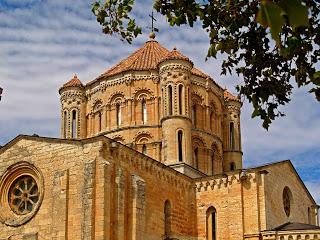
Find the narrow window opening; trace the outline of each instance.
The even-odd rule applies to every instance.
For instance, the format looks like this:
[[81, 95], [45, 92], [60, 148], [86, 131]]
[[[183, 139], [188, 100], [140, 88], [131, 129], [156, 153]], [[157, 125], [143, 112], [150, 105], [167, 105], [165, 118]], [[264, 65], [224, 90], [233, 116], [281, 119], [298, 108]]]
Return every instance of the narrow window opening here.
[[169, 109], [168, 109], [169, 111], [169, 115], [172, 115], [173, 114], [173, 110], [172, 107], [173, 109], [172, 96], [172, 87], [173, 86], [169, 85], [168, 90], [168, 105]]
[[67, 132], [67, 113], [68, 112], [64, 111], [63, 122], [63, 137], [66, 138]]
[[236, 165], [233, 161], [231, 164], [230, 162], [230, 171], [232, 171], [236, 170]]
[[121, 111], [120, 104], [117, 104], [116, 107], [116, 117], [117, 123], [116, 121], [117, 125], [118, 128], [121, 124]]
[[76, 110], [73, 110], [72, 113], [72, 138], [76, 138], [77, 137], [76, 130], [77, 130], [76, 125], [76, 121], [77, 115]]
[[178, 95], [179, 102], [179, 114], [182, 114], [183, 108], [183, 86], [181, 85], [179, 85], [179, 94], [178, 92], [179, 96]]
[[197, 125], [196, 121], [197, 123], [196, 110], [196, 105], [193, 105], [192, 108], [192, 122], [194, 127], [196, 127], [196, 123]]
[[183, 133], [180, 129], [180, 131], [178, 131], [178, 154], [179, 162], [182, 162], [183, 160]]
[[142, 149], [142, 153], [146, 155], [147, 153], [147, 149], [146, 144], [143, 144]]
[[232, 121], [230, 124], [230, 147], [233, 151], [234, 149], [234, 124]]
[[207, 228], [207, 239], [210, 240], [216, 240], [216, 228], [217, 230], [216, 221], [216, 212], [215, 208], [211, 207], [207, 210]]
[[197, 146], [194, 150], [194, 156], [195, 168], [198, 169], [199, 167], [198, 151], [198, 147]]
[[311, 214], [310, 207], [308, 207], [308, 224], [312, 224], [311, 221]]
[[144, 98], [142, 101], [142, 120], [143, 124], [146, 124], [147, 120], [147, 106], [146, 101]]
[[169, 200], [167, 200], [165, 201], [164, 212], [164, 239], [170, 239], [171, 231], [171, 205]]

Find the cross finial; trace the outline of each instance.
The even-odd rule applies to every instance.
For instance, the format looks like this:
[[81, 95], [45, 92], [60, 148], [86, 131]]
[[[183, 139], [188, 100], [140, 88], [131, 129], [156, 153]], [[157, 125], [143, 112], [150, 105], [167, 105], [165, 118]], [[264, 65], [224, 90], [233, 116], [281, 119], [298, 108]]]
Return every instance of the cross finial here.
[[151, 31], [150, 38], [155, 38], [155, 36], [154, 32], [158, 32], [158, 29], [154, 27], [154, 23], [156, 22], [156, 18], [155, 20], [154, 15], [153, 9], [151, 14], [149, 14], [149, 16], [151, 19]]

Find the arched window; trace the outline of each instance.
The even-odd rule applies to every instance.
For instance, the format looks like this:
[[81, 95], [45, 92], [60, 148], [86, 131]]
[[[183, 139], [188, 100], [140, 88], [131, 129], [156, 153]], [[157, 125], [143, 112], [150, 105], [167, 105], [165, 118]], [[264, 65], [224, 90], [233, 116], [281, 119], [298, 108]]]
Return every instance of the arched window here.
[[180, 129], [178, 132], [178, 154], [179, 162], [182, 162], [183, 160], [183, 133]]
[[165, 201], [164, 210], [164, 239], [169, 239], [171, 234], [171, 204], [169, 200], [167, 200]]
[[117, 126], [120, 126], [121, 124], [121, 108], [119, 103], [117, 104], [116, 105], [116, 120]]
[[173, 110], [172, 107], [173, 109], [173, 104], [172, 99], [173, 101], [172, 96], [172, 87], [173, 86], [169, 85], [168, 90], [168, 106], [169, 110], [168, 108], [169, 112], [168, 110], [169, 115], [172, 115], [173, 114]]
[[76, 125], [77, 114], [76, 110], [73, 110], [72, 113], [72, 128], [71, 126], [72, 132], [72, 138], [76, 138], [77, 136], [77, 125], [76, 127], [77, 123]]
[[179, 114], [182, 114], [183, 112], [183, 86], [181, 85], [179, 85], [178, 94], [179, 111]]
[[198, 147], [197, 146], [194, 150], [194, 160], [195, 168], [198, 169], [199, 167], [198, 151]]
[[63, 118], [63, 137], [66, 138], [67, 132], [67, 111], [64, 111]]
[[230, 147], [233, 151], [234, 149], [234, 123], [232, 122], [230, 122]]
[[143, 144], [142, 149], [142, 153], [146, 155], [147, 153], [147, 149], [146, 144]]
[[231, 162], [230, 165], [230, 171], [232, 171], [236, 170], [236, 164], [233, 162]]
[[101, 114], [102, 113], [98, 112], [98, 129], [99, 133], [101, 130], [101, 126], [102, 120]]
[[147, 106], [146, 101], [144, 98], [142, 101], [142, 122], [144, 125], [147, 121]]
[[194, 127], [196, 127], [197, 122], [196, 124], [197, 120], [196, 111], [196, 105], [193, 105], [192, 108], [192, 114], [191, 112], [192, 118], [192, 122]]
[[210, 207], [207, 211], [206, 216], [206, 234], [207, 240], [215, 240], [217, 239], [216, 237], [217, 223], [216, 216], [217, 218], [216, 209], [214, 207]]

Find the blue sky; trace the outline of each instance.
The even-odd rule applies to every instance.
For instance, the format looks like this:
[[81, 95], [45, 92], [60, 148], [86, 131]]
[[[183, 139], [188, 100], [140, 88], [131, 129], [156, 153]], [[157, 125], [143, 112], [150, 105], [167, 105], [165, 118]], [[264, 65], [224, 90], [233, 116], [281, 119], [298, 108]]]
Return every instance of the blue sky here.
[[[84, 82], [88, 82], [129, 54], [146, 41], [149, 30], [145, 28], [151, 24], [148, 15], [151, 10], [152, 0], [139, 1], [139, 5], [135, 9], [136, 20], [143, 27], [144, 35], [135, 40], [133, 45], [129, 45], [116, 38], [103, 35], [100, 28], [91, 13], [90, 1], [76, 0], [71, 1], [59, 0], [52, 1], [40, 0], [0, 0], [0, 86], [4, 88], [3, 98], [0, 104], [0, 146], [4, 144], [19, 134], [32, 134], [36, 133], [43, 136], [59, 136], [59, 118], [60, 110], [58, 88], [72, 77], [73, 73], [77, 73], [79, 78]], [[320, 132], [320, 106], [313, 96], [307, 93], [308, 89], [295, 89], [291, 103], [283, 108], [287, 116], [274, 122], [268, 132], [262, 129], [260, 119], [250, 119], [251, 106], [245, 102], [242, 111], [242, 128], [244, 159], [245, 166], [252, 166], [290, 158], [315, 198], [320, 204], [320, 150], [319, 146]], [[221, 59], [205, 61], [206, 52], [208, 47], [208, 39], [206, 34], [200, 27], [191, 29], [187, 27], [171, 28], [166, 24], [163, 17], [156, 15], [158, 20], [156, 24], [160, 31], [157, 35], [157, 40], [170, 50], [175, 46], [184, 54], [188, 56], [194, 61], [195, 65], [212, 76], [222, 87], [226, 86], [231, 92], [235, 92], [235, 84], [241, 83], [241, 79], [235, 76], [220, 76], [220, 67]]]

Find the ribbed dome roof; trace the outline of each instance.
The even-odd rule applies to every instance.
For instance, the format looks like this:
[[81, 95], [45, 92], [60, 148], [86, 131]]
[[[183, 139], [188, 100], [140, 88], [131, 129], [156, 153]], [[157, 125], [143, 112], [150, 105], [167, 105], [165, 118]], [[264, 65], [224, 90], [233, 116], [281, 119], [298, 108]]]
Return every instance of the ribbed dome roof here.
[[153, 70], [157, 69], [157, 65], [164, 56], [170, 52], [155, 40], [149, 40], [139, 49], [132, 54], [127, 58], [123, 60], [118, 64], [101, 75], [104, 76], [110, 76], [118, 74], [122, 72], [133, 70]]
[[[102, 78], [113, 76], [122, 73], [129, 71], [141, 71], [156, 70], [159, 63], [165, 60], [174, 59], [180, 59], [188, 61], [192, 63], [192, 61], [187, 57], [183, 55], [175, 49], [171, 52], [156, 41], [154, 39], [150, 39], [140, 48], [126, 58], [121, 61], [113, 67], [109, 69], [94, 80], [88, 83], [87, 85], [90, 85]], [[196, 68], [191, 69], [192, 74], [205, 78], [211, 78], [210, 76], [204, 73], [200, 70]]]

